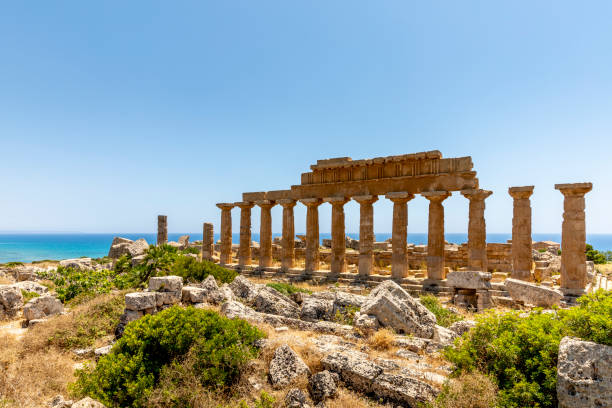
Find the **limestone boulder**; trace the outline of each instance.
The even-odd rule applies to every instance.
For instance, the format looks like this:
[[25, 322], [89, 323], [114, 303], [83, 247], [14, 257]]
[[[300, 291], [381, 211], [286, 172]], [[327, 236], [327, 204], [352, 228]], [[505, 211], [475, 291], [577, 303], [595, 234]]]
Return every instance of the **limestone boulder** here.
[[224, 303], [221, 307], [221, 313], [227, 317], [232, 319], [237, 318], [250, 321], [257, 322], [263, 321], [263, 319], [258, 312], [238, 301], [229, 301]]
[[184, 236], [180, 236], [178, 240], [179, 248], [180, 249], [182, 250], [188, 248], [190, 236], [188, 235], [182, 235]]
[[157, 277], [153, 277], [149, 279], [149, 291], [172, 292], [181, 292], [183, 285], [183, 281], [182, 277], [178, 276], [161, 276]]
[[179, 303], [181, 300], [182, 292], [155, 292], [156, 298], [156, 307], [160, 308], [167, 305], [173, 305]]
[[451, 330], [442, 326], [436, 325], [434, 331], [434, 335], [432, 339], [435, 342], [441, 343], [444, 347], [452, 345], [454, 341], [458, 336], [458, 334]]
[[560, 343], [557, 370], [557, 397], [560, 408], [612, 407], [612, 346], [603, 345], [570, 337], [564, 337]]
[[294, 383], [300, 378], [304, 378], [310, 375], [310, 370], [300, 357], [286, 344], [277, 348], [275, 351], [269, 367], [269, 380], [274, 389], [279, 389], [288, 386]]
[[71, 400], [65, 400], [63, 396], [61, 395], [57, 395], [49, 402], [47, 406], [50, 408], [70, 408], [73, 406], [74, 402]]
[[242, 298], [248, 302], [253, 302], [261, 286], [253, 283], [243, 276], [239, 275], [231, 282], [229, 286], [232, 291], [236, 297]]
[[463, 335], [465, 333], [471, 329], [476, 326], [476, 322], [471, 320], [462, 320], [449, 325], [449, 329], [454, 332], [459, 336]]
[[149, 248], [149, 245], [147, 241], [143, 238], [141, 238], [128, 245], [127, 249], [132, 258], [140, 256], [145, 255]]
[[112, 259], [117, 259], [124, 255], [129, 255], [133, 258], [145, 255], [149, 248], [148, 242], [143, 238], [133, 241], [126, 238], [119, 237], [115, 237], [112, 242], [109, 250], [108, 257]]
[[355, 315], [353, 325], [354, 323], [354, 327], [366, 332], [371, 332], [377, 330], [379, 327], [378, 319], [373, 315], [368, 315], [364, 313], [357, 312]]
[[254, 309], [260, 312], [295, 318], [299, 318], [300, 313], [300, 309], [296, 302], [293, 301], [273, 288], [266, 286], [262, 286], [253, 300], [253, 305]]
[[4, 316], [9, 317], [14, 317], [23, 305], [23, 297], [20, 289], [10, 285], [5, 286], [0, 286], [0, 319]]
[[324, 401], [328, 398], [333, 398], [338, 394], [337, 384], [339, 380], [339, 374], [325, 370], [315, 374], [310, 377], [308, 387], [312, 400], [316, 403]]
[[297, 388], [293, 388], [288, 391], [286, 395], [284, 400], [286, 408], [311, 408], [307, 401], [307, 397], [305, 393], [301, 390]]
[[536, 285], [536, 284], [512, 278], [508, 278], [504, 281], [504, 285], [513, 300], [525, 303], [523, 304], [544, 307], [549, 307], [553, 305], [559, 305], [562, 298], [563, 298], [563, 294], [559, 291], [549, 287]]
[[50, 316], [60, 314], [63, 312], [63, 303], [51, 295], [44, 295], [31, 300], [24, 306], [23, 311], [24, 318], [29, 321], [31, 320], [40, 319]]
[[492, 277], [492, 274], [487, 272], [473, 271], [453, 271], [448, 274], [446, 278], [448, 285], [455, 288], [468, 289], [491, 289], [491, 285], [490, 281]]
[[28, 292], [33, 292], [42, 295], [46, 293], [48, 293], [49, 289], [47, 287], [32, 281], [21, 281], [23, 282], [18, 282], [11, 285], [12, 286], [21, 290]]
[[410, 407], [418, 407], [435, 399], [439, 391], [428, 383], [405, 374], [392, 374], [384, 373], [375, 378], [371, 388], [373, 393], [378, 397], [383, 399], [387, 399], [405, 404]]
[[91, 258], [83, 258], [67, 259], [59, 262], [59, 265], [65, 268], [70, 268], [84, 270], [90, 270], [94, 269]]
[[308, 297], [310, 298], [303, 299], [300, 314], [300, 318], [303, 320], [315, 322], [321, 320], [331, 320], [334, 306], [334, 302], [330, 300], [313, 298], [314, 297]]
[[375, 379], [383, 373], [383, 368], [376, 364], [354, 353], [331, 352], [320, 361], [322, 365], [326, 370], [337, 373], [346, 384], [357, 390], [366, 394], [372, 392], [372, 387]]
[[343, 291], [339, 291], [334, 293], [334, 309], [332, 313], [334, 316], [338, 312], [342, 313], [350, 309], [358, 310], [365, 304], [369, 297], [366, 296], [344, 292]]
[[418, 337], [431, 339], [434, 334], [434, 330], [436, 323], [436, 318], [428, 309], [410, 295], [401, 287], [395, 282], [389, 280], [380, 284], [371, 292], [367, 301], [361, 308], [361, 314], [371, 315], [376, 316], [378, 321], [382, 326], [391, 327], [399, 333], [408, 334], [413, 334]]
[[134, 293], [129, 293], [125, 295], [125, 306], [127, 310], [138, 311], [148, 311], [155, 310], [157, 303], [157, 297], [155, 292], [136, 292]]
[[84, 398], [84, 399], [80, 400], [72, 405], [72, 408], [105, 408], [105, 405], [88, 397]]

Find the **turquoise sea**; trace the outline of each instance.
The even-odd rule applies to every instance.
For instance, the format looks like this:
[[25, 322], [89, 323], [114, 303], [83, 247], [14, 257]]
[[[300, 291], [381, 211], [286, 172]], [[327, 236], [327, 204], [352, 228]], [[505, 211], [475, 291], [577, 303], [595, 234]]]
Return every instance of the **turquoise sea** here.
[[[92, 234], [79, 233], [45, 234], [21, 233], [19, 234], [0, 234], [0, 263], [16, 261], [25, 262], [48, 259], [57, 260], [84, 256], [93, 257], [101, 257], [107, 255], [111, 243], [114, 236], [120, 236], [132, 239], [144, 238], [150, 243], [155, 243], [157, 234], [151, 233]], [[612, 234], [588, 234], [587, 241], [597, 249], [603, 251], [612, 250]], [[467, 233], [446, 233], [446, 241], [459, 244], [467, 241]], [[419, 244], [427, 244], [427, 233], [408, 233], [408, 242]], [[548, 240], [560, 242], [561, 238], [560, 234], [549, 233], [533, 234], [534, 241]], [[494, 233], [487, 235], [487, 241], [502, 243], [511, 238], [511, 233]], [[202, 240], [202, 233], [170, 233], [168, 239], [176, 241], [180, 235], [190, 235], [191, 241]], [[383, 241], [391, 237], [391, 233], [376, 233], [376, 241]], [[320, 233], [321, 239], [327, 239], [331, 237], [329, 233]], [[233, 234], [233, 243], [239, 243], [239, 234]], [[348, 233], [352, 237], [358, 240], [358, 233]], [[259, 234], [253, 234], [252, 239], [258, 242]], [[275, 237], [281, 235], [277, 233]]]

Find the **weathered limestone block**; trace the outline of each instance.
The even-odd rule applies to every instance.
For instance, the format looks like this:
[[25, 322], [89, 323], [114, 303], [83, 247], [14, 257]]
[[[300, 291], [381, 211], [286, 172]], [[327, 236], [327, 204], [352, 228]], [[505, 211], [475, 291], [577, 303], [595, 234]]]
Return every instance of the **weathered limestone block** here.
[[612, 347], [569, 337], [565, 337], [560, 341], [557, 371], [557, 396], [560, 408], [612, 407]]
[[23, 297], [20, 289], [11, 285], [9, 286], [0, 286], [0, 317], [1, 319], [3, 314], [8, 317], [14, 317], [23, 305]]
[[224, 303], [221, 307], [221, 313], [227, 317], [232, 319], [237, 318], [254, 322], [263, 322], [263, 316], [251, 308], [242, 303], [238, 301], [229, 301]]
[[447, 328], [437, 325], [436, 324], [434, 331], [434, 335], [432, 340], [441, 344], [446, 347], [453, 344], [454, 339], [458, 337], [457, 333]]
[[409, 376], [400, 374], [380, 374], [374, 381], [372, 385], [372, 391], [377, 397], [391, 400], [406, 404], [411, 407], [417, 407], [424, 403], [433, 401], [439, 392], [431, 385], [425, 382]]
[[59, 314], [63, 312], [63, 303], [51, 295], [44, 295], [33, 299], [26, 304], [23, 309], [23, 315], [26, 320], [42, 319], [48, 316]]
[[92, 261], [91, 258], [76, 258], [74, 259], [68, 259], [60, 261], [59, 265], [66, 268], [71, 268], [85, 270], [89, 270], [93, 269]]
[[125, 306], [127, 310], [138, 311], [142, 311], [146, 310], [155, 309], [157, 304], [156, 293], [154, 292], [136, 292], [126, 294], [125, 299]]
[[311, 371], [301, 358], [286, 344], [279, 347], [275, 350], [273, 358], [270, 362], [269, 371], [269, 379], [272, 386], [276, 389], [283, 388], [296, 382], [301, 377], [306, 377], [310, 375]]
[[321, 320], [330, 320], [333, 316], [334, 304], [333, 300], [319, 299], [313, 297], [309, 297], [304, 299], [301, 306], [300, 318], [303, 320], [315, 322]]
[[325, 370], [310, 376], [308, 388], [312, 399], [316, 404], [328, 398], [334, 398], [337, 394], [337, 384], [339, 380], [339, 374]]
[[295, 302], [271, 287], [262, 286], [253, 300], [254, 309], [260, 312], [295, 318], [299, 318], [300, 310], [299, 306]]
[[464, 289], [491, 289], [490, 281], [492, 277], [491, 273], [475, 271], [452, 271], [447, 276], [447, 284], [452, 287]]
[[21, 281], [23, 282], [18, 282], [11, 285], [9, 286], [12, 286], [20, 290], [23, 290], [27, 292], [34, 292], [40, 294], [38, 295], [42, 295], [49, 292], [47, 287], [32, 281]]
[[229, 285], [230, 289], [231, 289], [235, 296], [244, 299], [248, 302], [253, 302], [257, 294], [260, 289], [261, 285], [254, 284], [245, 277], [239, 274]]
[[285, 404], [285, 408], [312, 408], [307, 402], [307, 397], [305, 393], [301, 390], [297, 388], [293, 388], [288, 391], [286, 395], [284, 400]]
[[376, 316], [381, 325], [390, 327], [401, 333], [411, 334], [428, 339], [433, 338], [436, 319], [434, 315], [396, 283], [389, 280], [380, 284], [371, 292], [368, 300], [361, 308], [361, 313]]
[[366, 332], [371, 332], [376, 330], [380, 327], [378, 320], [375, 315], [369, 315], [358, 312], [355, 315], [353, 325], [354, 323], [354, 327]]
[[332, 352], [323, 358], [321, 361], [322, 366], [327, 370], [337, 373], [343, 381], [354, 389], [367, 394], [372, 392], [374, 380], [383, 372], [382, 367], [366, 359], [361, 358], [353, 354], [338, 352]]
[[101, 403], [90, 398], [91, 397], [87, 397], [85, 398], [80, 400], [72, 405], [72, 408], [105, 408], [105, 406]]
[[189, 242], [190, 236], [188, 235], [182, 235], [184, 236], [180, 236], [178, 240], [179, 248], [180, 249], [182, 250], [187, 248], [189, 246]]
[[520, 301], [526, 304], [543, 307], [549, 307], [553, 305], [559, 305], [563, 295], [560, 291], [548, 287], [540, 286], [520, 280], [509, 278], [505, 280], [504, 285], [511, 297], [516, 301]]
[[460, 336], [467, 332], [471, 329], [476, 326], [476, 322], [471, 320], [463, 320], [454, 323], [449, 326], [449, 329], [456, 333], [456, 334]]
[[178, 292], [155, 292], [156, 296], [156, 306], [161, 307], [165, 305], [171, 305], [176, 304], [180, 302], [182, 297], [182, 293], [177, 291]]
[[149, 290], [153, 291], [172, 292], [181, 292], [183, 284], [183, 279], [179, 276], [162, 276], [158, 277], [153, 277], [149, 279]]

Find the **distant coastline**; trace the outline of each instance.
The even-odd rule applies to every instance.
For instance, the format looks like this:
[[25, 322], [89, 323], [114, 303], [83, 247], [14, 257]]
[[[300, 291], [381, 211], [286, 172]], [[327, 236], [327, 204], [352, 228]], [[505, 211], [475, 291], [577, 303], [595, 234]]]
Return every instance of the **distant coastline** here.
[[[47, 259], [59, 260], [84, 256], [93, 257], [101, 257], [107, 255], [113, 237], [120, 236], [132, 239], [144, 238], [150, 243], [156, 243], [156, 233], [125, 233], [109, 234], [79, 233], [0, 233], [0, 263], [13, 262], [29, 262]], [[600, 251], [612, 250], [612, 234], [587, 234], [587, 242]], [[547, 240], [561, 242], [561, 233], [537, 233], [532, 235], [535, 242]], [[408, 233], [408, 242], [419, 245], [427, 244], [427, 233]], [[504, 243], [511, 238], [511, 233], [492, 233], [487, 235], [487, 242], [493, 242]], [[449, 242], [459, 244], [467, 242], [467, 233], [447, 233], [445, 239]], [[202, 232], [198, 233], [169, 233], [169, 240], [177, 241], [180, 235], [190, 235], [190, 241], [202, 240]], [[376, 241], [383, 241], [391, 237], [391, 233], [376, 233]], [[331, 238], [331, 233], [320, 233], [321, 240]], [[233, 242], [237, 244], [239, 240], [239, 233], [233, 233]], [[358, 240], [359, 233], [348, 233], [347, 235]], [[251, 238], [255, 241], [259, 241], [259, 234], [253, 233]], [[273, 233], [274, 238], [282, 235], [279, 233]], [[219, 238], [218, 234], [215, 234], [215, 240]], [[296, 235], [302, 235], [299, 231]]]

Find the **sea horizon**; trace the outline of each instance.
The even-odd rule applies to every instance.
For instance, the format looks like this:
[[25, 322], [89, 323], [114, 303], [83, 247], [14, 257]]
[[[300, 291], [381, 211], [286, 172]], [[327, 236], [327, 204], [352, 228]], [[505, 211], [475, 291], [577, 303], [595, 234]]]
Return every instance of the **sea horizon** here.
[[[113, 238], [119, 236], [131, 239], [144, 238], [151, 244], [156, 242], [156, 233], [83, 233], [53, 232], [18, 232], [8, 233], [0, 232], [0, 263], [13, 262], [28, 262], [44, 260], [57, 260], [82, 257], [98, 258], [107, 255]], [[587, 234], [587, 242], [600, 251], [612, 251], [612, 234], [595, 233], [597, 234]], [[561, 233], [532, 233], [533, 241], [548, 241], [561, 242]], [[487, 233], [487, 243], [504, 243], [511, 239], [512, 233]], [[427, 233], [408, 232], [407, 241], [416, 245], [427, 245]], [[446, 233], [445, 238], [449, 243], [460, 244], [467, 242], [467, 233]], [[177, 241], [180, 236], [189, 235], [192, 242], [202, 240], [202, 233], [168, 233], [168, 241]], [[377, 232], [375, 236], [376, 241], [384, 241], [392, 237], [390, 232]], [[232, 233], [232, 243], [239, 244], [239, 233]], [[320, 240], [331, 239], [331, 233], [320, 233]], [[359, 239], [359, 233], [349, 232], [345, 235], [355, 239]], [[259, 242], [259, 233], [252, 233], [252, 240]], [[272, 233], [273, 237], [280, 237], [282, 233]], [[215, 242], [220, 238], [218, 232], [215, 236]], [[295, 236], [306, 234], [298, 232]]]

